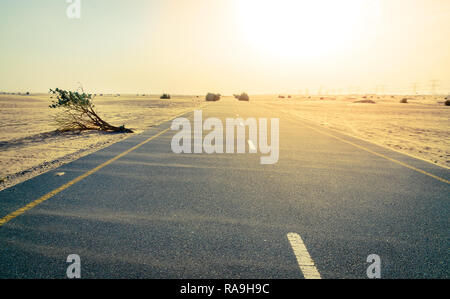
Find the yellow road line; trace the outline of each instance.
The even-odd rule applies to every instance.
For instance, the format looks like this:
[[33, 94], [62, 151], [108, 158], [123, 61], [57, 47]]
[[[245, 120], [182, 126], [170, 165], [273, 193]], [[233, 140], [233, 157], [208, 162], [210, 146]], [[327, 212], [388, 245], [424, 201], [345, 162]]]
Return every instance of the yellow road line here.
[[320, 130], [305, 124], [303, 124], [307, 127], [321, 134], [329, 136], [334, 138], [342, 142], [346, 143], [375, 155], [383, 158], [400, 165], [410, 169], [428, 176], [445, 183], [450, 184], [450, 181], [440, 177], [427, 172], [421, 169], [415, 167], [408, 164], [387, 156], [383, 154], [376, 152], [365, 147], [344, 139], [329, 133]]
[[320, 274], [315, 266], [314, 262], [311, 257], [307, 250], [305, 245], [302, 239], [299, 234], [293, 233], [288, 233], [287, 237], [290, 243], [296, 258], [301, 271], [303, 274], [305, 279], [321, 279]]
[[[420, 173], [435, 179], [444, 183], [450, 184], [450, 181], [440, 177], [427, 172], [421, 169], [415, 167], [408, 164], [387, 156], [383, 154], [373, 151], [368, 148], [357, 144], [329, 133], [306, 124], [304, 120], [300, 120], [301, 124], [319, 133], [336, 139], [340, 141], [348, 144], [370, 153], [377, 156], [388, 160], [392, 162], [400, 165]], [[288, 115], [295, 118], [293, 115], [285, 112], [282, 112]], [[294, 119], [294, 121], [300, 122], [299, 121]], [[357, 138], [356, 136], [352, 138]]]
[[50, 192], [38, 199], [32, 202], [10, 214], [0, 219], [0, 227], [15, 218], [21, 215], [40, 204], [44, 202], [66, 189], [73, 185], [98, 171], [108, 165], [114, 162], [128, 154], [133, 151], [139, 148], [152, 140], [160, 136], [170, 130], [170, 127], [160, 132], [137, 145], [109, 160], [89, 171], [69, 182], [54, 190]]

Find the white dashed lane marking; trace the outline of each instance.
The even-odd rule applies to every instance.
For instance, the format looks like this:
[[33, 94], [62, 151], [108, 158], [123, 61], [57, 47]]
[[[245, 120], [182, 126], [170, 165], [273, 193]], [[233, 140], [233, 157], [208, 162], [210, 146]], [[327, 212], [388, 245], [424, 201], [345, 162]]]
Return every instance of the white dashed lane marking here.
[[251, 140], [248, 140], [248, 144], [251, 151], [256, 151], [257, 150], [254, 144]]

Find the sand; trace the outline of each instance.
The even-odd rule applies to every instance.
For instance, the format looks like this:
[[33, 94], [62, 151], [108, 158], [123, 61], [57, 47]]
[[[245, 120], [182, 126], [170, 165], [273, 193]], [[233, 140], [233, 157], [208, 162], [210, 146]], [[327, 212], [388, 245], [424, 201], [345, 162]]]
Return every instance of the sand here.
[[[294, 96], [290, 99], [280, 99], [276, 96], [251, 96], [251, 102], [260, 102], [286, 113], [293, 117], [313, 122], [325, 127], [428, 161], [446, 168], [450, 168], [450, 107], [443, 106], [444, 97], [426, 96], [408, 97], [408, 104], [401, 104], [400, 100], [406, 96], [353, 96], [326, 96], [318, 97]], [[0, 190], [11, 186], [103, 148], [130, 136], [130, 134], [120, 134], [96, 132], [70, 133], [57, 133], [51, 117], [56, 111], [48, 108], [51, 101], [48, 94], [26, 96], [10, 95], [0, 95]], [[96, 97], [94, 101], [101, 116], [113, 125], [122, 125], [134, 129], [137, 134], [152, 126], [168, 120], [181, 113], [190, 111], [204, 103], [203, 98], [176, 96], [169, 100], [161, 100], [156, 96], [123, 95]], [[354, 102], [372, 100], [375, 104]]]
[[[78, 133], [59, 133], [54, 130], [58, 129], [53, 122], [53, 116], [57, 111], [48, 107], [51, 102], [50, 95], [0, 95], [0, 190], [1, 190], [58, 167], [62, 165], [129, 137], [134, 134], [122, 134], [98, 132], [94, 131]], [[169, 100], [160, 100], [158, 96], [125, 96], [97, 96], [94, 100], [97, 110], [104, 119], [114, 125], [120, 125], [125, 124], [127, 128], [132, 128], [137, 134], [152, 126], [171, 119], [178, 114], [192, 110], [202, 104], [201, 98], [177, 96]]]

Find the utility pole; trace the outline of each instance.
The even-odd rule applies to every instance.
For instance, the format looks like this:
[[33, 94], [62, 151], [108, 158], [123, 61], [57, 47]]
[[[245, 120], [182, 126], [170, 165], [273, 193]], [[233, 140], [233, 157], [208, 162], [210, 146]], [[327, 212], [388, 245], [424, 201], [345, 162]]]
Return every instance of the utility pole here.
[[419, 83], [415, 82], [413, 84], [412, 82], [413, 95], [417, 95], [418, 94], [417, 89], [418, 91], [418, 84]]
[[437, 80], [430, 80], [431, 93], [432, 95], [436, 95], [436, 92], [439, 87], [439, 81]]

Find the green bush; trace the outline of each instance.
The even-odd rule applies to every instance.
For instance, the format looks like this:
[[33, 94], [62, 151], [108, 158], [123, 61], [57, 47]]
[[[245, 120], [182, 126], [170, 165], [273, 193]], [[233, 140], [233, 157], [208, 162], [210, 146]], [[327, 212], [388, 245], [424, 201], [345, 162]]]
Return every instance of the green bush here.
[[375, 104], [376, 102], [372, 100], [362, 100], [358, 101], [354, 101], [354, 103], [364, 103], [371, 104]]
[[221, 97], [221, 95], [219, 94], [208, 93], [206, 96], [206, 101], [219, 101]]
[[246, 93], [242, 93], [239, 97], [239, 101], [248, 101], [250, 100], [249, 97]]
[[54, 95], [57, 99], [52, 101], [50, 108], [55, 109], [60, 109], [61, 111], [54, 119], [59, 128], [60, 131], [73, 131], [96, 130], [116, 132], [132, 133], [133, 131], [122, 126], [118, 127], [112, 125], [105, 121], [98, 115], [94, 109], [93, 99], [92, 94], [81, 93], [63, 90], [57, 88], [54, 90], [50, 89], [50, 93]]

